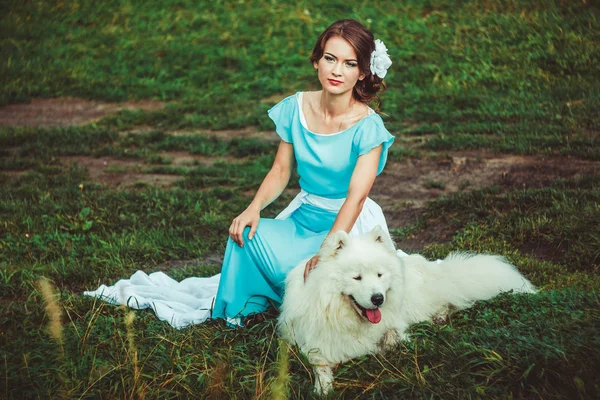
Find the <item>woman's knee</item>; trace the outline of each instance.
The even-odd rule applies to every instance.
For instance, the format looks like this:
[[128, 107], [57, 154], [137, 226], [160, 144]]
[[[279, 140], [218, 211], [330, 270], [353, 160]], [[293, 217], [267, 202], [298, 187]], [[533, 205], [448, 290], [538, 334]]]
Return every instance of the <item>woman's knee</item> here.
[[[243, 232], [243, 236], [244, 242], [248, 241], [252, 241], [249, 238], [249, 234], [251, 230], [251, 226], [246, 226]], [[261, 231], [261, 225], [265, 223], [264, 221], [267, 219], [263, 218], [260, 218], [256, 231], [253, 236], [253, 240], [256, 236], [259, 236]]]

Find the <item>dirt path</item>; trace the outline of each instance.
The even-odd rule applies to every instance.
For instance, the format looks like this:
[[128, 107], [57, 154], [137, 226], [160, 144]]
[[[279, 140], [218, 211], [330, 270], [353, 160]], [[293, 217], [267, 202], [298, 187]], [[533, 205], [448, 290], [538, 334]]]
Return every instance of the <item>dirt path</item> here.
[[[391, 229], [413, 224], [422, 213], [426, 203], [440, 196], [462, 191], [469, 191], [495, 185], [499, 185], [508, 189], [545, 187], [558, 178], [569, 179], [588, 172], [598, 171], [597, 163], [567, 158], [545, 158], [525, 156], [495, 155], [480, 151], [455, 153], [446, 158], [436, 159], [429, 158], [411, 159], [401, 162], [390, 162], [373, 187], [371, 196], [383, 208], [388, 224]], [[117, 189], [127, 188], [140, 183], [168, 188], [183, 177], [178, 175], [160, 174], [145, 174], [139, 171], [143, 166], [138, 162], [113, 159], [108, 157], [96, 158], [82, 156], [62, 157], [64, 163], [77, 163], [86, 167], [92, 180]], [[398, 247], [408, 252], [417, 252], [429, 244], [444, 242], [451, 239], [455, 232], [450, 230], [449, 225], [441, 223], [421, 233], [398, 242]], [[183, 152], [171, 152], [163, 155], [171, 159], [171, 165], [189, 165], [197, 163], [208, 164], [218, 160]], [[220, 260], [220, 256], [214, 255], [215, 259], [197, 261], [201, 264], [213, 265]], [[249, 192], [243, 194], [249, 197], [254, 193]]]
[[[384, 211], [390, 228], [397, 228], [413, 224], [422, 213], [426, 203], [440, 196], [462, 191], [470, 191], [495, 185], [499, 185], [507, 190], [546, 187], [559, 178], [569, 179], [588, 173], [599, 173], [598, 163], [594, 162], [563, 157], [540, 157], [491, 154], [485, 151], [472, 151], [468, 152], [452, 152], [446, 157], [439, 159], [426, 158], [412, 159], [396, 163], [388, 163], [385, 170], [378, 178], [372, 190], [371, 197], [380, 204]], [[416, 251], [433, 242], [443, 242], [450, 239], [455, 233], [442, 224], [414, 237], [398, 242], [398, 246], [408, 251]]]
[[134, 102], [111, 103], [96, 101], [89, 101], [77, 98], [52, 98], [50, 99], [34, 99], [28, 104], [11, 104], [0, 107], [0, 126], [71, 126], [94, 122], [105, 116], [115, 113], [123, 109], [152, 111], [162, 109], [166, 103], [156, 101], [146, 100]]
[[[438, 159], [427, 157], [416, 159], [408, 159], [402, 162], [388, 162], [385, 170], [378, 178], [370, 194], [385, 210], [391, 227], [403, 226], [414, 212], [405, 211], [422, 209], [427, 202], [440, 196], [462, 191], [469, 191], [495, 185], [500, 185], [507, 188], [536, 188], [546, 186], [558, 178], [571, 178], [597, 169], [597, 163], [569, 158], [545, 158], [528, 156], [496, 155], [479, 151], [449, 153], [448, 157]], [[183, 177], [179, 175], [142, 173], [142, 168], [150, 166], [140, 161], [123, 160], [109, 157], [65, 156], [60, 159], [65, 164], [76, 163], [87, 168], [91, 179], [96, 182], [119, 189], [123, 189], [140, 182], [157, 185], [167, 188]], [[162, 157], [169, 160], [172, 166], [192, 167], [196, 165], [211, 165], [219, 161], [234, 162], [239, 160], [228, 158], [216, 158], [192, 154], [182, 151], [160, 153]]]
[[558, 178], [571, 178], [586, 172], [594, 171], [598, 164], [590, 161], [554, 157], [550, 158], [508, 155], [496, 155], [483, 151], [472, 151], [470, 152], [450, 152], [448, 157], [437, 159], [428, 158], [410, 159], [403, 162], [394, 162], [388, 163], [385, 170], [378, 178], [372, 192], [372, 197], [377, 200], [382, 207], [387, 210], [394, 227], [403, 225], [401, 220], [397, 221], [392, 215], [396, 212], [406, 209], [420, 209], [429, 201], [443, 195], [461, 191], [469, 191], [495, 185], [500, 185], [507, 188], [536, 188], [546, 186]]

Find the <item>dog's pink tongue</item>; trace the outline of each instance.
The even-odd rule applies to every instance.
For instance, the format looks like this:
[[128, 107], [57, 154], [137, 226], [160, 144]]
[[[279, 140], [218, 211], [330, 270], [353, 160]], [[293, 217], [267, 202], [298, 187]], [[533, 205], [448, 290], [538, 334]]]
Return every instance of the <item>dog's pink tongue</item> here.
[[380, 322], [381, 320], [381, 313], [379, 309], [366, 309], [366, 315], [368, 319], [371, 323], [376, 324]]

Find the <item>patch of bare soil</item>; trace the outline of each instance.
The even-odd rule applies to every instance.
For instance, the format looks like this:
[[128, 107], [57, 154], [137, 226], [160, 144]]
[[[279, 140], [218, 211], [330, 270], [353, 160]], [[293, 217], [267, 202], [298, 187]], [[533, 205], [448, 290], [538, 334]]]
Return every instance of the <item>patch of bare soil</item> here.
[[[169, 174], [143, 173], [144, 168], [161, 165], [149, 165], [140, 160], [126, 160], [104, 157], [97, 158], [88, 156], [63, 156], [59, 159], [66, 165], [73, 163], [77, 164], [87, 169], [91, 181], [118, 189], [124, 189], [140, 183], [168, 188], [172, 187], [174, 183], [183, 178], [180, 174]], [[211, 166], [218, 162], [239, 163], [241, 159], [233, 157], [211, 157], [193, 154], [183, 151], [167, 151], [159, 154], [163, 159], [168, 160], [171, 166], [186, 168], [192, 168], [198, 165], [204, 165]], [[18, 176], [25, 171], [3, 171], [10, 176]]]
[[5, 174], [9, 176], [10, 177], [19, 177], [25, 174], [26, 170], [13, 171], [11, 170], [2, 170], [4, 171], [0, 171], [3, 174]]
[[192, 154], [188, 152], [184, 151], [168, 151], [160, 153], [160, 156], [165, 159], [169, 160], [171, 165], [176, 166], [187, 167], [185, 166], [205, 165], [210, 166], [219, 161], [224, 160], [228, 162], [235, 162], [236, 158], [230, 157], [233, 159], [225, 158], [218, 158], [200, 155]]
[[[280, 138], [274, 131], [257, 131], [252, 128], [242, 128], [244, 129], [222, 130], [193, 130], [188, 129], [182, 130], [166, 131], [167, 134], [174, 136], [188, 136], [199, 135], [209, 137], [216, 137], [221, 140], [229, 141], [238, 138], [254, 138], [273, 143], [279, 142]], [[143, 134], [156, 130], [152, 127], [147, 125], [140, 125], [128, 130], [122, 131], [118, 133], [123, 136], [130, 134]]]
[[0, 107], [0, 125], [13, 127], [20, 126], [68, 126], [79, 125], [93, 122], [124, 109], [152, 111], [162, 109], [166, 103], [157, 101], [145, 100], [133, 102], [110, 103], [97, 101], [90, 101], [78, 98], [64, 97], [66, 98], [34, 99], [28, 104], [11, 104]]
[[[598, 164], [594, 162], [562, 157], [544, 158], [540, 157], [505, 155], [494, 155], [479, 151], [457, 152], [440, 159], [424, 158], [388, 163], [383, 173], [378, 177], [371, 193], [371, 197], [380, 204], [383, 209], [390, 229], [413, 224], [421, 214], [426, 203], [440, 196], [461, 191], [469, 191], [495, 185], [500, 185], [508, 189], [536, 188], [543, 187], [560, 178], [573, 178], [582, 174], [598, 171]], [[421, 249], [427, 244], [434, 242], [443, 242], [450, 239], [456, 233], [443, 223], [444, 218], [440, 215], [440, 222], [425, 232], [398, 243], [399, 248], [415, 251]]]
[[177, 181], [183, 178], [179, 175], [163, 174], [152, 174], [140, 172], [144, 165], [142, 161], [120, 160], [109, 157], [103, 157], [97, 158], [85, 156], [63, 156], [60, 160], [66, 164], [75, 163], [87, 169], [91, 180], [101, 184], [119, 189], [125, 189], [139, 183], [143, 183], [167, 188], [172, 186]]

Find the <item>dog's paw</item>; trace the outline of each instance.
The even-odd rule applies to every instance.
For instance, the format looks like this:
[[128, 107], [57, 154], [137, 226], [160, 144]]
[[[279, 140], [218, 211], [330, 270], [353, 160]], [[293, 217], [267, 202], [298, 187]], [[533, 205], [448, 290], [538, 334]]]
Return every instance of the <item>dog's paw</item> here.
[[448, 314], [438, 314], [433, 316], [432, 321], [435, 325], [441, 325], [439, 326], [447, 325], [449, 322], [449, 318]]
[[317, 366], [313, 368], [315, 375], [315, 385], [314, 389], [315, 393], [319, 396], [324, 396], [328, 394], [333, 391], [333, 372], [331, 367], [327, 366]]
[[401, 337], [396, 329], [388, 329], [390, 330], [386, 331], [381, 340], [379, 344], [379, 347], [384, 351], [386, 351], [392, 349], [400, 342], [401, 338]]
[[440, 326], [449, 324], [450, 320], [450, 314], [454, 309], [450, 304], [442, 309], [432, 316], [432, 322], [436, 325], [440, 325]]
[[315, 384], [314, 391], [317, 396], [325, 396], [327, 395], [333, 391], [333, 386], [332, 382], [327, 382], [329, 383], [322, 384], [321, 381], [317, 380]]

